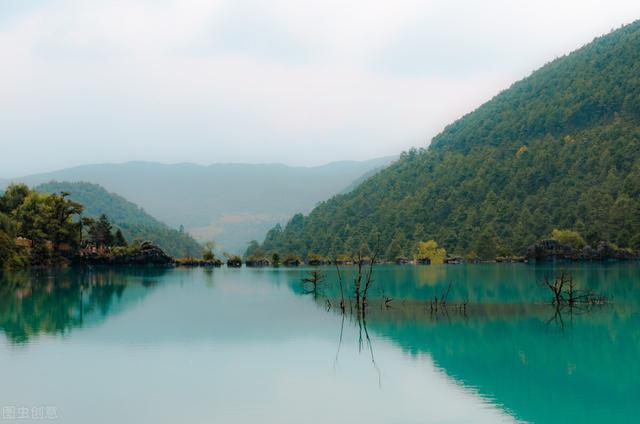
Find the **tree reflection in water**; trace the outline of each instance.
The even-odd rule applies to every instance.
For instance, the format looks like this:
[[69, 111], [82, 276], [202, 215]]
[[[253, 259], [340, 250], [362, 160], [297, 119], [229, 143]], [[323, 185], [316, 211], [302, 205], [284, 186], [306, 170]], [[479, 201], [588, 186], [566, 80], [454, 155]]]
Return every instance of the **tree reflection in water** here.
[[93, 268], [72, 268], [63, 270], [43, 271], [28, 271], [5, 273], [0, 273], [0, 328], [12, 344], [26, 343], [39, 334], [65, 334], [75, 328], [83, 327], [88, 322], [102, 321], [110, 312], [114, 299], [121, 299], [127, 285], [134, 281], [138, 282], [142, 287], [151, 288], [157, 284], [158, 278], [167, 271], [162, 268], [113, 268], [109, 269]]

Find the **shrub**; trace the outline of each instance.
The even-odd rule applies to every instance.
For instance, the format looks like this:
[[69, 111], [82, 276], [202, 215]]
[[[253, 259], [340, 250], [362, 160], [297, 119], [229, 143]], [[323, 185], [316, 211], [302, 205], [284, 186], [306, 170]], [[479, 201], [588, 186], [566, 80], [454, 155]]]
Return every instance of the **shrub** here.
[[582, 237], [578, 232], [571, 230], [566, 230], [554, 229], [552, 232], [552, 239], [556, 240], [561, 244], [572, 248], [577, 249], [583, 248], [586, 244], [585, 240]]

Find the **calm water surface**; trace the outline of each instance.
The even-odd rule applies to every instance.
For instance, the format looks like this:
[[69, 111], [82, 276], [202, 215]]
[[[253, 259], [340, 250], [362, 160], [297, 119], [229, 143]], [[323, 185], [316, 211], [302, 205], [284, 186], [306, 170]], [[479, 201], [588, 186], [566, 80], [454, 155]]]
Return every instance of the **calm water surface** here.
[[[339, 294], [335, 272], [329, 267], [320, 294], [306, 294], [299, 281], [310, 269], [176, 269], [64, 270], [41, 275], [26, 273], [0, 274], [0, 390], [1, 421], [18, 420], [20, 414], [42, 422], [36, 415], [40, 408], [62, 423], [281, 423], [570, 422], [639, 422], [640, 413], [640, 268], [638, 264], [571, 265], [566, 268], [582, 288], [590, 288], [611, 298], [612, 304], [557, 314], [539, 281], [559, 268], [528, 265], [500, 265], [379, 267], [375, 270], [371, 306], [364, 322], [341, 315], [335, 307]], [[426, 301], [445, 292], [451, 283], [449, 302], [470, 301], [466, 314], [453, 307], [433, 313]], [[389, 308], [382, 307], [383, 298], [393, 298]]]

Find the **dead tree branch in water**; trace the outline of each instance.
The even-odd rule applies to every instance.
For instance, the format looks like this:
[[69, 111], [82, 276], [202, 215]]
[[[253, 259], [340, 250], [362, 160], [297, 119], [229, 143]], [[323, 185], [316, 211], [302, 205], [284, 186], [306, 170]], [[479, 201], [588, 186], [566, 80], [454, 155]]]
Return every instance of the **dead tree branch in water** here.
[[446, 292], [445, 292], [442, 294], [440, 302], [444, 308], [446, 308], [446, 304], [451, 287], [452, 283], [450, 282], [447, 288]]
[[339, 285], [340, 291], [340, 309], [344, 315], [345, 309], [344, 293], [342, 277], [339, 266], [337, 257], [334, 258], [334, 263], [336, 268]]
[[[446, 308], [449, 294], [451, 289], [452, 283], [450, 282], [445, 292], [442, 293], [440, 299], [438, 299], [437, 290], [434, 295], [434, 299], [429, 301], [430, 309], [431, 314], [439, 312], [439, 306], [442, 312], [447, 313]], [[466, 311], [466, 304], [465, 309]]]
[[552, 292], [553, 296], [552, 303], [556, 305], [562, 304], [564, 300], [563, 294], [564, 288], [565, 283], [568, 281], [565, 277], [564, 271], [562, 271], [559, 277], [552, 280], [551, 281], [547, 275], [544, 276], [544, 285]]
[[373, 347], [367, 328], [366, 320], [364, 316], [362, 318], [363, 326], [368, 347], [370, 352], [371, 360], [372, 363], [378, 375], [378, 381], [380, 389], [382, 387], [381, 378], [381, 373], [380, 369], [377, 364], [374, 353], [373, 348]]
[[307, 294], [314, 294], [315, 297], [318, 293], [318, 286], [325, 280], [325, 276], [321, 271], [317, 270], [312, 270], [309, 274], [309, 276], [302, 279], [303, 288]]
[[561, 271], [559, 276], [554, 277], [552, 281], [548, 276], [544, 277], [543, 285], [549, 289], [553, 295], [551, 303], [554, 307], [554, 313], [547, 323], [547, 327], [552, 323], [556, 324], [564, 335], [565, 329], [565, 322], [563, 318], [563, 312], [567, 310], [570, 318], [569, 322], [572, 326], [574, 313], [589, 312], [594, 305], [605, 305], [608, 299], [603, 295], [597, 294], [590, 290], [579, 289], [571, 274], [567, 275], [564, 271]]
[[373, 282], [372, 277], [373, 267], [377, 259], [379, 251], [380, 240], [378, 236], [376, 243], [376, 247], [373, 254], [372, 258], [371, 258], [368, 271], [366, 275], [366, 280], [362, 298], [362, 309], [366, 308], [366, 303], [368, 291], [372, 282]]
[[546, 274], [544, 277], [543, 285], [549, 289], [553, 294], [552, 303], [557, 306], [562, 305], [567, 305], [571, 306], [580, 305], [601, 305], [606, 303], [606, 296], [596, 294], [591, 290], [584, 290], [578, 289], [571, 274], [567, 276], [563, 270], [559, 275], [551, 280]]
[[356, 304], [356, 308], [359, 313], [361, 305], [360, 299], [361, 295], [362, 273], [362, 267], [364, 262], [361, 251], [360, 253], [359, 251], [357, 259], [357, 273], [354, 279], [354, 292]]
[[337, 366], [340, 352], [343, 339], [344, 327], [345, 317], [344, 310], [342, 314], [342, 315], [340, 332], [338, 346], [334, 362], [334, 370]]

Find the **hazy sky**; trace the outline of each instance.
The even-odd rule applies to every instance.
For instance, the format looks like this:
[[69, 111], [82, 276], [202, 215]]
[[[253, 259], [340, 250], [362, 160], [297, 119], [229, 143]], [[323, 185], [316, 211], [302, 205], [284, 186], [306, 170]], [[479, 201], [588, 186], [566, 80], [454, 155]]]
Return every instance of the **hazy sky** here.
[[0, 177], [10, 177], [85, 163], [148, 160], [167, 162], [280, 162], [297, 165], [310, 165], [345, 159], [363, 159], [399, 153], [411, 146], [424, 145], [447, 124], [548, 61], [640, 16], [639, 0], [546, 0], [538, 1], [498, 0], [392, 0], [222, 0], [0, 0]]

